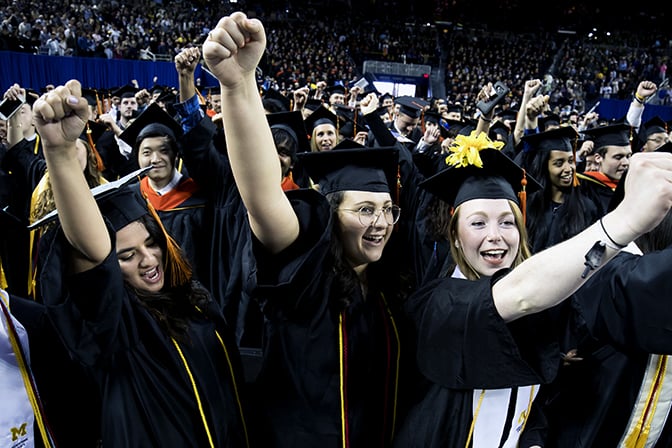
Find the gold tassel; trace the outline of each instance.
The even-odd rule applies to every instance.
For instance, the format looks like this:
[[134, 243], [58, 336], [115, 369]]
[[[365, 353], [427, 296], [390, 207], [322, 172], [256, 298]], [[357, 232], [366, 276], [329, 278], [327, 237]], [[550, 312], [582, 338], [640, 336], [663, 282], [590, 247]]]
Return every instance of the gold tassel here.
[[156, 210], [151, 203], [146, 195], [142, 194], [145, 198], [149, 212], [158, 224], [166, 239], [166, 245], [167, 251], [164, 262], [164, 270], [170, 279], [170, 286], [173, 287], [183, 285], [191, 281], [192, 275], [192, 269], [188, 262], [182, 255], [178, 244], [166, 230]]
[[98, 116], [103, 114], [102, 106], [97, 90], [95, 90], [96, 107]]

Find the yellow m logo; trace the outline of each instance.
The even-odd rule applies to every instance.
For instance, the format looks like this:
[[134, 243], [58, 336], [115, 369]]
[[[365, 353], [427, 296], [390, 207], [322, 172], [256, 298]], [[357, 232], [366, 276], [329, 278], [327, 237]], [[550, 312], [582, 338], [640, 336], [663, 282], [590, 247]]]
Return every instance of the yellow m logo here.
[[28, 423], [24, 423], [18, 428], [12, 428], [10, 429], [12, 436], [12, 441], [16, 441], [19, 437], [23, 437], [27, 435], [27, 430], [26, 432], [27, 424]]

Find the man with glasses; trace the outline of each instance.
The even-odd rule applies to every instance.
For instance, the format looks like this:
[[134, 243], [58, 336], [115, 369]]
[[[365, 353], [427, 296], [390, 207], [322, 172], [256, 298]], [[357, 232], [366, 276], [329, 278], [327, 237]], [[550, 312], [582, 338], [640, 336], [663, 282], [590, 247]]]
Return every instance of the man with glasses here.
[[651, 152], [656, 150], [668, 142], [669, 140], [668, 126], [666, 122], [658, 116], [655, 116], [642, 125], [639, 133], [640, 145], [640, 150], [643, 152]]

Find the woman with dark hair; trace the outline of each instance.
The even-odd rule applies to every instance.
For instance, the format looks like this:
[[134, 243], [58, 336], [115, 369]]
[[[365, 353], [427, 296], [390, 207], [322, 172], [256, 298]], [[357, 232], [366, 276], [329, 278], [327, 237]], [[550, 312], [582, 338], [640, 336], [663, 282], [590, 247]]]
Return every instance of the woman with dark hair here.
[[[252, 126], [264, 120], [263, 110], [256, 86], [254, 69], [264, 51], [265, 37], [261, 24], [239, 12], [221, 20], [204, 45], [204, 56], [209, 68], [219, 79], [223, 97], [222, 112], [226, 126], [227, 148], [235, 180], [246, 208], [252, 235], [252, 256], [247, 266], [251, 293], [261, 304], [265, 319], [263, 366], [254, 387], [258, 405], [259, 420], [268, 424], [264, 446], [285, 447], [352, 446], [390, 446], [397, 419], [398, 385], [401, 367], [398, 324], [393, 311], [399, 295], [396, 272], [388, 265], [385, 251], [400, 215], [400, 208], [395, 203], [399, 152], [393, 148], [346, 149], [300, 153], [299, 162], [320, 191], [306, 189], [284, 192], [280, 186], [281, 173], [270, 127]], [[237, 43], [235, 58], [229, 51], [232, 35]], [[252, 36], [242, 48], [243, 35]]]
[[246, 447], [249, 443], [239, 382], [242, 375], [237, 349], [219, 306], [204, 287], [192, 278], [191, 269], [174, 240], [169, 236], [156, 215], [150, 215], [145, 200], [133, 188], [125, 187], [102, 197], [97, 204], [78, 167], [75, 144], [88, 111], [78, 81], [72, 80], [39, 99], [34, 110], [36, 123], [44, 142], [44, 150], [60, 224], [46, 257], [45, 267], [38, 283], [49, 317], [70, 355], [96, 383], [100, 401], [102, 446], [147, 447], [153, 446]]
[[571, 125], [544, 132], [526, 135], [521, 139], [530, 146], [526, 158], [526, 166], [529, 174], [539, 181], [543, 188], [529, 197], [526, 210], [527, 218], [526, 222], [531, 250], [535, 253], [574, 236], [592, 224], [599, 218], [598, 209], [592, 200], [583, 194], [579, 188], [576, 177], [575, 146], [578, 140], [578, 134]]

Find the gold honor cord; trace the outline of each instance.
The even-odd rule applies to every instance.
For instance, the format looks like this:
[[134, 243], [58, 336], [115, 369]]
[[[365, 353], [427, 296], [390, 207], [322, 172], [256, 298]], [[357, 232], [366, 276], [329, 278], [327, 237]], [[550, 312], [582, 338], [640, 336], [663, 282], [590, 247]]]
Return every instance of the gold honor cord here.
[[182, 361], [184, 365], [192, 386], [199, 410], [209, 442], [209, 446], [212, 448], [215, 448], [207, 421], [203, 410], [202, 405], [198, 391], [193, 376], [186, 360], [177, 342], [174, 338], [170, 338], [175, 346]]
[[394, 385], [394, 399], [392, 417], [392, 425], [390, 434], [393, 435], [395, 434], [396, 424], [396, 415], [398, 396], [399, 375], [400, 369], [400, 363], [401, 347], [399, 335], [396, 323], [393, 317], [386, 300], [383, 294], [380, 295], [382, 299], [393, 329], [397, 346], [396, 362], [395, 363], [396, 369], [395, 374]]
[[0, 301], [3, 313], [7, 321], [9, 332], [9, 339], [19, 367], [27, 395], [31, 404], [36, 422], [38, 426], [45, 447], [50, 448], [54, 446], [50, 435], [43, 420], [42, 409], [36, 389], [26, 363], [24, 355], [19, 342], [16, 330], [5, 302], [5, 298], [0, 292]]
[[339, 316], [339, 340], [340, 360], [339, 367], [340, 387], [341, 409], [342, 435], [342, 446], [347, 448], [347, 418], [346, 409], [345, 386], [345, 361], [346, 354], [344, 348], [344, 333], [345, 329], [343, 320], [345, 311], [342, 311]]
[[631, 433], [626, 438], [623, 443], [623, 446], [629, 448], [644, 448], [650, 433], [651, 423], [660, 398], [661, 388], [661, 384], [666, 374], [667, 363], [668, 355], [659, 356], [654, 380], [648, 393], [644, 409]]

